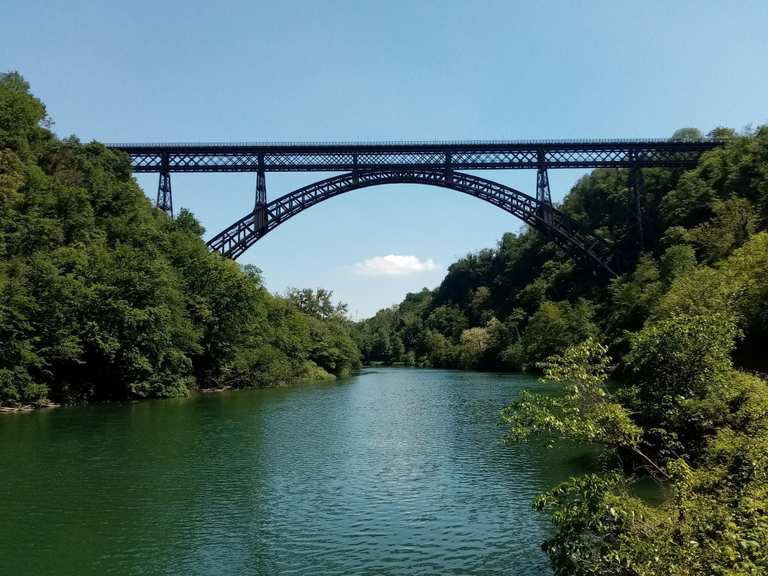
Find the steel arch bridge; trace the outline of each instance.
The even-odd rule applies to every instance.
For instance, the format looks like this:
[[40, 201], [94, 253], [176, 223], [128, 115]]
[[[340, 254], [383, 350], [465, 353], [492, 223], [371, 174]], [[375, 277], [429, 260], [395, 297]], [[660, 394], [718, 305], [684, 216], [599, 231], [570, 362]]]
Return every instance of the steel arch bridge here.
[[[584, 258], [600, 270], [615, 276], [613, 249], [606, 241], [581, 227], [552, 205], [547, 169], [574, 168], [628, 168], [634, 195], [635, 230], [639, 248], [643, 247], [642, 228], [643, 194], [642, 169], [652, 167], [685, 169], [695, 166], [701, 154], [726, 143], [716, 139], [688, 140], [647, 139], [637, 140], [503, 141], [437, 142], [205, 144], [113, 144], [108, 147], [129, 154], [134, 173], [159, 172], [157, 207], [172, 216], [171, 172], [256, 172], [256, 205], [251, 212], [209, 240], [208, 247], [227, 257], [236, 258], [266, 234], [296, 214], [325, 200], [356, 189], [385, 184], [427, 184], [459, 191], [486, 201], [510, 213], [545, 234], [569, 253]], [[265, 172], [315, 172], [337, 172], [341, 174], [298, 189], [267, 203]], [[459, 170], [496, 170], [501, 169], [537, 169], [535, 198], [496, 182], [464, 173]]]

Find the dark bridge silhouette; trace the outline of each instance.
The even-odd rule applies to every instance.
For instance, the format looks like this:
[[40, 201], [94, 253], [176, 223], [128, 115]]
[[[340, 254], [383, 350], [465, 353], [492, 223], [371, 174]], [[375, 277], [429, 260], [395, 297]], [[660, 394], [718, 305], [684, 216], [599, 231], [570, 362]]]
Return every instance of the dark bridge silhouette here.
[[[253, 210], [208, 241], [209, 248], [235, 259], [266, 234], [296, 214], [322, 201], [356, 189], [383, 184], [427, 184], [459, 191], [484, 200], [510, 213], [545, 234], [569, 253], [584, 258], [610, 275], [615, 275], [612, 246], [598, 236], [584, 229], [552, 205], [547, 170], [553, 168], [630, 168], [630, 183], [635, 191], [635, 222], [638, 240], [642, 246], [642, 168], [661, 167], [686, 169], [694, 166], [703, 152], [724, 144], [718, 140], [585, 140], [579, 141], [471, 142], [196, 144], [114, 144], [109, 147], [127, 153], [131, 158], [133, 170], [140, 173], [159, 172], [157, 207], [172, 216], [173, 210], [170, 173], [175, 172], [255, 172], [257, 176], [255, 206]], [[272, 201], [267, 202], [265, 173], [270, 172], [340, 172], [344, 173], [298, 189]], [[497, 170], [503, 169], [537, 169], [536, 197], [495, 182], [465, 173], [459, 170]]]

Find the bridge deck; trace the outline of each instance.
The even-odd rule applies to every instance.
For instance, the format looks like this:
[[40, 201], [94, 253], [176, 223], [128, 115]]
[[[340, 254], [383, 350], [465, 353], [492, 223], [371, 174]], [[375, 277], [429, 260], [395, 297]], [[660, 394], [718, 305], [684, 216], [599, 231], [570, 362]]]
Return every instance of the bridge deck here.
[[134, 172], [285, 172], [375, 170], [397, 168], [427, 168], [464, 170], [554, 168], [651, 167], [685, 168], [694, 165], [703, 152], [724, 144], [723, 140], [702, 140], [637, 139], [629, 140], [498, 141], [437, 142], [307, 143], [179, 143], [157, 144], [110, 144], [110, 148], [123, 151], [130, 155]]

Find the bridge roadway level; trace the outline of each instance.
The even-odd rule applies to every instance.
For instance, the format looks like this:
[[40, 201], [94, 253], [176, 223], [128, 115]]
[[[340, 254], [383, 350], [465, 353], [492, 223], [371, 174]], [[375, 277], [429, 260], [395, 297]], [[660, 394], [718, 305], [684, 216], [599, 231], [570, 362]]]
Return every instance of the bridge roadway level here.
[[[173, 212], [170, 173], [178, 172], [253, 172], [257, 174], [256, 201], [253, 211], [209, 241], [209, 247], [235, 259], [248, 247], [287, 218], [275, 218], [276, 211], [288, 199], [298, 208], [290, 211], [291, 215], [334, 195], [324, 188], [320, 194], [317, 185], [355, 189], [360, 178], [372, 183], [419, 182], [436, 185], [482, 196], [454, 185], [454, 177], [470, 186], [469, 176], [456, 171], [473, 170], [537, 169], [536, 197], [484, 180], [471, 182], [472, 189], [503, 190], [502, 195], [531, 203], [525, 221], [548, 235], [571, 253], [583, 257], [615, 276], [611, 255], [606, 254], [605, 241], [587, 231], [577, 229], [577, 225], [552, 206], [547, 169], [630, 168], [630, 185], [635, 191], [635, 225], [638, 248], [643, 246], [642, 221], [642, 168], [657, 167], [685, 169], [693, 167], [704, 152], [725, 144], [722, 140], [623, 139], [617, 140], [412, 142], [330, 143], [223, 143], [113, 144], [108, 147], [129, 154], [134, 173], [159, 173], [157, 206], [171, 216]], [[265, 172], [316, 172], [347, 172], [347, 174], [300, 189], [271, 202], [267, 202]], [[596, 253], [595, 246], [604, 248]]]
[[722, 144], [720, 140], [675, 141], [677, 140], [605, 140], [474, 142], [331, 143], [195, 144], [113, 144], [108, 147], [130, 154], [134, 173], [183, 172], [283, 172], [299, 171], [345, 172], [357, 169], [428, 168], [448, 168], [456, 170], [627, 167], [655, 167], [684, 168], [692, 166], [702, 153]]

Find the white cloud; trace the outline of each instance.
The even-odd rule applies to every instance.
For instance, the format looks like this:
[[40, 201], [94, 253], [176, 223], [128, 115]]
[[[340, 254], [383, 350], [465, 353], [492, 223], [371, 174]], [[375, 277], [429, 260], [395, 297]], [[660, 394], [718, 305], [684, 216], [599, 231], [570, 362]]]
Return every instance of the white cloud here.
[[436, 263], [431, 259], [427, 259], [423, 260], [413, 255], [400, 255], [390, 254], [385, 256], [376, 256], [355, 264], [355, 273], [359, 275], [374, 276], [400, 276], [435, 270], [437, 267]]

